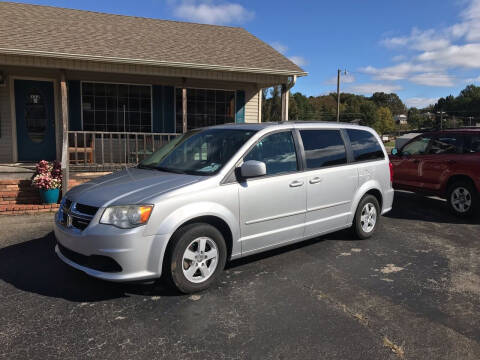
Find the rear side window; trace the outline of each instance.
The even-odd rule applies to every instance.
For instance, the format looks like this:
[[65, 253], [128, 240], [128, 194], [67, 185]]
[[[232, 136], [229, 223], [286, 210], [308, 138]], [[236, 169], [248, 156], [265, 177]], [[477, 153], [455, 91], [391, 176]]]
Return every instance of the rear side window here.
[[456, 134], [444, 134], [438, 136], [433, 139], [428, 152], [430, 154], [453, 154], [462, 153], [463, 143], [463, 136]]
[[473, 135], [466, 135], [465, 140], [464, 153], [480, 153], [480, 134], [477, 134]]
[[272, 175], [284, 173], [294, 172], [298, 170], [297, 160], [294, 140], [291, 131], [286, 131], [284, 132], [274, 133], [265, 137], [258, 142], [244, 158], [244, 161], [253, 160], [264, 162], [266, 165], [267, 175]]
[[375, 136], [371, 133], [367, 131], [362, 130], [350, 129], [345, 129], [349, 137], [352, 148], [354, 159], [356, 161], [364, 161], [371, 160], [384, 159], [384, 153], [382, 149]]
[[347, 161], [346, 149], [339, 130], [300, 130], [300, 133], [305, 151], [306, 165], [307, 169], [315, 169], [329, 166], [345, 164]]

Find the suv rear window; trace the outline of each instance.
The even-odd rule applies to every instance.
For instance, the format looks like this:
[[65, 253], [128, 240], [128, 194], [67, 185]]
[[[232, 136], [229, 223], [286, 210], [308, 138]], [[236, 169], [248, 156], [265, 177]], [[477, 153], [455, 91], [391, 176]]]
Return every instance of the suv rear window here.
[[349, 129], [345, 129], [349, 137], [355, 161], [362, 161], [384, 159], [384, 153], [382, 149], [375, 136], [371, 133], [367, 131], [363, 130]]
[[305, 151], [306, 165], [307, 169], [315, 169], [329, 166], [345, 164], [347, 161], [346, 149], [339, 130], [300, 130], [300, 133]]
[[480, 153], [480, 134], [477, 134], [471, 135], [470, 134], [465, 136], [464, 153]]
[[463, 141], [463, 136], [456, 134], [442, 134], [435, 137], [432, 141], [430, 147], [428, 151], [429, 154], [451, 154], [462, 153]]

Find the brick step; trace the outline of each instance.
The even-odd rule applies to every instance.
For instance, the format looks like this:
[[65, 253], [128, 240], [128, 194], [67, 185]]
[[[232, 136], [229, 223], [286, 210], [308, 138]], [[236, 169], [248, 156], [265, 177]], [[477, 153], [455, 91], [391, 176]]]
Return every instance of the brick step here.
[[32, 214], [44, 212], [54, 212], [58, 210], [59, 204], [13, 204], [9, 205], [0, 205], [0, 215], [13, 215], [28, 214]]

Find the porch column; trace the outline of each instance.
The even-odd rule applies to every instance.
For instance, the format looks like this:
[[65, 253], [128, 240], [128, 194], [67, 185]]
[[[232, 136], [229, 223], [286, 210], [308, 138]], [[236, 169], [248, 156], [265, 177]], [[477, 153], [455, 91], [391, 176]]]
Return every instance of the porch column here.
[[61, 161], [62, 179], [63, 177], [62, 186], [62, 196], [64, 196], [68, 190], [69, 176], [69, 168], [68, 170], [69, 163], [68, 140], [68, 107], [67, 88], [65, 71], [61, 71], [60, 82], [61, 104], [62, 115], [61, 117], [62, 125], [62, 142]]
[[287, 84], [282, 84], [281, 89], [281, 121], [288, 121], [288, 112], [289, 94], [289, 88]]
[[186, 88], [182, 88], [182, 119], [183, 129], [183, 133], [187, 132], [187, 90]]

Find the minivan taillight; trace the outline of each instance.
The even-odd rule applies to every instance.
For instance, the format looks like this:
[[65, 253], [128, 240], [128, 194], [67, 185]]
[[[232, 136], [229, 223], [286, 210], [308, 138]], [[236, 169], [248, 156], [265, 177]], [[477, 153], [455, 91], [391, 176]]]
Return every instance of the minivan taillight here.
[[391, 184], [392, 182], [393, 184], [393, 177], [394, 173], [393, 169], [393, 165], [390, 161], [389, 163], [390, 177]]

